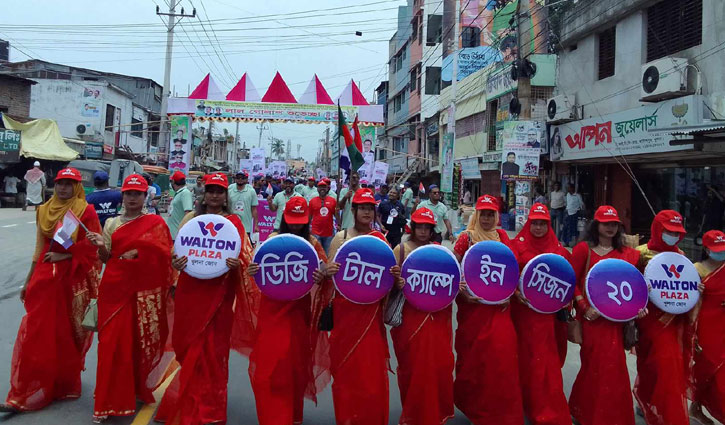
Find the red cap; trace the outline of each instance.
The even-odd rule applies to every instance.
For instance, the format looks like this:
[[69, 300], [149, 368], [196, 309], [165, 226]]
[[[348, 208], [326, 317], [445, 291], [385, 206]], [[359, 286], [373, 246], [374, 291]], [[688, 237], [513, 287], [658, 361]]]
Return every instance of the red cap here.
[[476, 210], [487, 210], [498, 211], [499, 207], [498, 202], [496, 198], [490, 195], [486, 194], [478, 198], [476, 205]]
[[205, 186], [211, 185], [215, 185], [220, 186], [227, 190], [228, 186], [228, 180], [226, 175], [222, 173], [216, 173], [212, 174], [206, 175], [204, 180]]
[[663, 210], [658, 213], [658, 216], [660, 216], [660, 220], [665, 230], [672, 232], [681, 233], [683, 234], [687, 232], [684, 227], [684, 220], [681, 214], [676, 211], [672, 210]]
[[186, 178], [185, 174], [178, 170], [177, 170], [172, 174], [171, 179], [172, 181], [177, 182], [182, 179], [185, 183]]
[[124, 181], [120, 192], [133, 191], [147, 192], [148, 188], [148, 184], [145, 178], [138, 174], [130, 174]]
[[436, 221], [435, 217], [433, 213], [430, 209], [426, 208], [418, 208], [412, 213], [411, 217], [411, 221], [417, 224], [427, 224], [436, 225]]
[[310, 176], [309, 175], [308, 180], [314, 181], [316, 180], [314, 176]]
[[54, 181], [58, 181], [63, 179], [67, 179], [79, 182], [83, 180], [80, 172], [77, 169], [70, 167], [62, 169], [58, 172]]
[[372, 189], [368, 188], [361, 188], [356, 191], [354, 195], [352, 200], [352, 204], [369, 204], [376, 205], [376, 201]]
[[309, 214], [307, 202], [304, 197], [298, 196], [294, 196], [287, 201], [283, 215], [284, 219], [287, 224], [307, 224], [309, 221]]
[[603, 223], [614, 222], [621, 223], [617, 210], [613, 207], [608, 205], [603, 205], [598, 208], [595, 213], [594, 218], [597, 222]]
[[548, 208], [544, 205], [540, 203], [535, 203], [530, 210], [528, 220], [540, 220], [551, 221], [551, 219]]
[[317, 186], [329, 186], [330, 182], [328, 179], [324, 178], [317, 183]]
[[725, 235], [722, 231], [716, 230], [710, 230], [703, 235], [702, 242], [703, 246], [711, 251], [716, 252], [720, 252], [725, 251]]

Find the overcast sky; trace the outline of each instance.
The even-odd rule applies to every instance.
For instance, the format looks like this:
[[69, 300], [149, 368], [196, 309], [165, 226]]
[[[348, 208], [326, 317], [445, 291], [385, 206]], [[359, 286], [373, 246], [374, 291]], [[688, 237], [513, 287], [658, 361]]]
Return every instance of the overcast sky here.
[[[223, 92], [228, 92], [246, 71], [262, 96], [278, 69], [295, 96], [300, 97], [313, 75], [317, 74], [334, 100], [352, 77], [370, 101], [379, 82], [387, 79], [388, 42], [397, 27], [397, 6], [406, 4], [404, 0], [287, 0], [283, 1], [247, 0], [180, 0], [180, 6], [188, 15], [196, 6], [197, 18], [184, 18], [175, 31], [171, 86], [177, 95], [185, 97], [209, 71]], [[163, 85], [166, 31], [155, 11], [156, 5], [168, 11], [167, 0], [67, 0], [4, 0], [0, 29], [0, 37], [11, 42], [10, 61], [23, 61], [30, 57], [68, 65], [149, 78]], [[264, 133], [264, 140], [272, 136], [292, 141], [293, 152], [296, 156], [296, 143], [302, 144], [302, 157], [313, 161], [325, 128], [321, 125], [270, 124], [271, 130]], [[240, 139], [256, 146], [259, 134], [255, 124], [240, 124]], [[363, 37], [355, 37], [355, 31], [363, 31]], [[226, 126], [234, 134], [234, 124]]]

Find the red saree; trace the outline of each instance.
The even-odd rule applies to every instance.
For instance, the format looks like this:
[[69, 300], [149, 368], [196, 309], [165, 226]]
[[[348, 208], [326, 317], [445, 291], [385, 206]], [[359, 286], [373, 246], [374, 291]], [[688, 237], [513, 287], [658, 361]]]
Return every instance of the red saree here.
[[[435, 313], [421, 312], [407, 303], [403, 306], [402, 325], [391, 329], [391, 335], [398, 363], [397, 376], [402, 406], [402, 414], [398, 423], [402, 425], [441, 425], [454, 416], [453, 383], [454, 356], [452, 349], [452, 305]], [[406, 242], [406, 255], [416, 247], [411, 243]], [[396, 247], [396, 258], [399, 258], [399, 247]]]
[[[455, 348], [458, 355], [456, 365], [456, 378], [454, 384], [454, 394], [455, 404], [474, 425], [520, 425], [524, 422], [521, 391], [519, 383], [519, 374], [517, 340], [509, 309], [499, 305], [473, 304], [458, 297], [457, 301], [458, 309], [458, 327], [456, 331]], [[462, 258], [469, 245], [467, 233], [463, 233], [453, 250]], [[504, 230], [498, 230], [500, 241], [508, 245], [510, 241]]]
[[181, 364], [181, 368], [165, 393], [155, 419], [175, 425], [197, 425], [226, 422], [227, 401], [228, 363], [234, 312], [235, 293], [242, 282], [242, 275], [249, 263], [250, 247], [246, 233], [239, 218], [233, 214], [225, 217], [233, 223], [239, 232], [243, 246], [240, 255], [241, 264], [238, 270], [232, 270], [217, 278], [205, 280], [194, 278], [182, 272], [179, 277], [174, 300], [176, 313], [173, 324], [172, 341], [177, 360]]
[[[582, 320], [581, 367], [574, 383], [569, 400], [570, 413], [582, 425], [634, 425], [635, 421], [629, 376], [623, 343], [623, 324], [610, 321], [601, 317], [592, 321]], [[580, 242], [572, 251], [571, 262], [577, 277], [576, 298], [584, 295], [584, 282], [588, 270], [586, 266], [588, 253], [590, 253], [589, 269], [604, 258], [616, 258], [624, 260], [635, 266], [639, 260], [639, 251], [624, 246], [621, 250], [613, 250], [605, 256], [600, 256], [589, 248], [587, 242]], [[577, 307], [577, 317], [582, 318], [590, 303], [584, 298], [584, 309]]]
[[[147, 214], [121, 225], [112, 235], [111, 251], [99, 289], [98, 306], [99, 318], [98, 345], [98, 362], [94, 412], [95, 416], [124, 416], [135, 414], [137, 399], [149, 404], [155, 401], [152, 392], [160, 383], [167, 366], [173, 358], [173, 353], [163, 353], [169, 334], [168, 329], [166, 305], [169, 287], [173, 277], [170, 259], [172, 243], [168, 228], [161, 216]], [[122, 254], [133, 249], [138, 250], [138, 257], [134, 259], [119, 259]]]
[[[516, 299], [511, 301], [511, 313], [518, 340], [519, 369], [523, 403], [525, 414], [532, 425], [571, 425], [571, 419], [567, 402], [564, 392], [561, 370], [559, 341], [556, 327], [561, 323], [567, 324], [556, 319], [556, 315], [538, 313]], [[516, 254], [520, 269], [524, 268], [527, 263], [540, 254], [549, 253], [560, 255], [566, 259], [570, 258], [569, 252], [560, 245], [551, 226], [543, 237], [534, 237], [530, 230], [531, 221], [527, 221], [524, 227], [511, 244]], [[566, 332], [563, 339], [566, 343]]]
[[[81, 397], [81, 372], [84, 368], [85, 356], [92, 342], [93, 333], [82, 329], [81, 324], [89, 300], [96, 297], [100, 264], [96, 249], [87, 238], [83, 227], [78, 227], [76, 242], [67, 249], [45, 237], [38, 261], [26, 287], [25, 305], [26, 313], [21, 322], [13, 353], [11, 372], [11, 386], [6, 403], [19, 410], [38, 410], [57, 400]], [[79, 219], [91, 232], [101, 232], [100, 223], [93, 206], [88, 205]], [[42, 261], [48, 251], [72, 254], [70, 259], [52, 263]]]
[[[389, 416], [389, 396], [388, 365], [389, 355], [386, 332], [383, 320], [383, 300], [373, 304], [354, 304], [337, 293], [333, 301], [334, 326], [330, 334], [330, 349], [331, 369], [333, 380], [332, 389], [336, 420], [338, 425], [387, 425]], [[341, 242], [343, 232], [339, 232], [335, 237], [337, 241], [333, 240], [329, 256], [333, 258]], [[347, 231], [348, 239], [358, 235], [353, 227]]]
[[[329, 357], [326, 365], [319, 365], [316, 349], [326, 347], [326, 333], [318, 331], [317, 326], [321, 305], [328, 305], [332, 288], [329, 284], [316, 285], [310, 294], [296, 301], [277, 301], [262, 295], [256, 331], [256, 340], [250, 355], [249, 374], [255, 397], [258, 421], [259, 425], [278, 425], [301, 424], [303, 419], [304, 397], [316, 401], [316, 395], [329, 381]], [[311, 241], [321, 261], [328, 262], [324, 250], [316, 238]], [[321, 376], [319, 371], [327, 369], [326, 378]], [[316, 369], [313, 365], [322, 366]], [[329, 293], [323, 296], [325, 290]], [[318, 347], [318, 343], [325, 346]]]
[[702, 296], [702, 302], [697, 321], [697, 341], [701, 350], [695, 354], [694, 373], [694, 400], [704, 406], [713, 417], [721, 423], [725, 423], [725, 370], [723, 366], [725, 362], [725, 308], [722, 304], [725, 300], [725, 267], [721, 266], [702, 279], [706, 289]]

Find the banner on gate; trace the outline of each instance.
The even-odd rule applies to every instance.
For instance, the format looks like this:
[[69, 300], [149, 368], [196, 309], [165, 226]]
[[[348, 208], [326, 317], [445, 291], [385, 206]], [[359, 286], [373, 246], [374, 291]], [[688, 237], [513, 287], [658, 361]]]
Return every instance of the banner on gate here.
[[524, 298], [529, 301], [529, 307], [540, 313], [547, 314], [555, 313], [571, 302], [576, 284], [576, 275], [571, 265], [564, 257], [554, 254], [541, 254], [529, 261], [522, 271], [519, 284], [519, 289]]
[[457, 296], [460, 282], [461, 272], [458, 262], [450, 250], [439, 245], [430, 244], [416, 249], [408, 255], [402, 266], [401, 274], [406, 283], [403, 290], [407, 302], [417, 309], [426, 312], [436, 312], [449, 306]]
[[644, 278], [637, 268], [624, 260], [616, 259], [606, 259], [599, 262], [592, 267], [586, 277], [585, 290], [591, 305], [600, 315], [609, 320], [617, 322], [625, 322], [636, 318], [640, 310], [646, 307], [648, 300], [648, 289]]
[[387, 244], [377, 237], [365, 235], [350, 239], [342, 245], [335, 256], [334, 261], [340, 264], [340, 269], [333, 277], [336, 288], [347, 300], [360, 304], [369, 304], [379, 301], [393, 288], [394, 279], [389, 270], [396, 262], [393, 252]]
[[175, 240], [174, 247], [175, 256], [187, 256], [188, 261], [184, 271], [191, 276], [201, 279], [211, 279], [222, 275], [229, 270], [226, 264], [226, 259], [231, 257], [237, 258], [241, 250], [241, 239], [237, 229], [232, 222], [218, 214], [205, 214], [191, 219], [180, 229]]
[[517, 261], [513, 253], [507, 246], [500, 242], [490, 241], [482, 241], [469, 248], [462, 261], [464, 278], [470, 292], [483, 300], [480, 301], [485, 304], [501, 304], [510, 298], [517, 288], [519, 279], [519, 270]]
[[309, 242], [298, 236], [289, 234], [282, 234], [271, 237], [259, 246], [256, 250], [253, 261], [261, 267], [254, 277], [255, 282], [263, 294], [273, 299], [283, 301], [291, 301], [299, 299], [306, 295], [314, 285], [313, 272], [319, 268], [319, 258], [314, 248]]
[[697, 270], [689, 259], [680, 254], [672, 252], [663, 252], [653, 257], [646, 266], [644, 275], [646, 282], [651, 289], [649, 293], [649, 300], [660, 309], [670, 314], [681, 314], [690, 311], [698, 302], [700, 295], [698, 287], [701, 280]]

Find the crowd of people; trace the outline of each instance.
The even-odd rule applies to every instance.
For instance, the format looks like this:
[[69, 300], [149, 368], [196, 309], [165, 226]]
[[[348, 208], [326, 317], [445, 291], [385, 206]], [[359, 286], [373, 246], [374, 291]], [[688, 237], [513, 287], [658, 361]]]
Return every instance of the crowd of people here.
[[[295, 301], [278, 301], [261, 294], [252, 279], [261, 269], [253, 260], [250, 237], [256, 222], [251, 215], [260, 195], [249, 187], [247, 174], [238, 173], [232, 186], [220, 172], [200, 179], [198, 196], [187, 187], [183, 173], [170, 176], [176, 192], [167, 222], [148, 211], [149, 182], [140, 175], [129, 175], [122, 184], [121, 214], [100, 221], [95, 208], [86, 201], [79, 171], [68, 167], [57, 173], [53, 198], [38, 208], [36, 246], [30, 271], [21, 295], [26, 309], [15, 344], [11, 368], [11, 387], [2, 411], [21, 412], [42, 409], [54, 401], [81, 397], [81, 374], [93, 336], [84, 318], [93, 300], [97, 300], [98, 361], [93, 418], [98, 423], [112, 416], [135, 415], [137, 402], [154, 403], [153, 390], [170, 378], [155, 419], [170, 424], [226, 423], [229, 351], [249, 356], [249, 377], [255, 398], [258, 422], [263, 425], [303, 423], [304, 398], [312, 400], [331, 382], [337, 424], [382, 425], [389, 423], [389, 348], [384, 316], [387, 298], [371, 304], [356, 304], [337, 293], [331, 278], [340, 268], [334, 257], [344, 242], [366, 234], [380, 238], [393, 247], [397, 264], [389, 269], [398, 290], [405, 286], [400, 267], [409, 254], [420, 247], [439, 243], [447, 231], [459, 262], [476, 242], [499, 241], [513, 250], [521, 269], [538, 254], [553, 253], [568, 259], [576, 274], [574, 303], [554, 315], [535, 312], [520, 291], [502, 305], [486, 305], [460, 282], [455, 328], [452, 305], [431, 314], [404, 304], [401, 324], [391, 329], [402, 408], [399, 424], [441, 424], [453, 417], [455, 406], [474, 424], [522, 425], [525, 418], [534, 425], [609, 425], [635, 425], [633, 393], [647, 424], [686, 425], [692, 417], [711, 424], [702, 407], [719, 422], [725, 421], [725, 315], [725, 233], [711, 230], [702, 237], [707, 258], [695, 265], [702, 278], [700, 304], [687, 314], [672, 315], [652, 306], [640, 311], [637, 319], [628, 324], [606, 320], [591, 305], [583, 285], [589, 270], [603, 259], [618, 258], [642, 269], [659, 252], [680, 252], [677, 246], [685, 234], [682, 215], [667, 209], [654, 217], [650, 242], [638, 247], [626, 247], [619, 213], [610, 206], [599, 206], [583, 240], [570, 252], [558, 241], [547, 206], [535, 203], [523, 229], [512, 239], [499, 227], [499, 201], [491, 195], [481, 195], [466, 229], [454, 240], [437, 187], [428, 187], [430, 199], [420, 203], [404, 193], [401, 200], [396, 186], [378, 195], [352, 174], [349, 186], [330, 197], [330, 180], [310, 180], [299, 188], [289, 179], [275, 195], [270, 183], [259, 191], [277, 214], [274, 234], [293, 234], [311, 242], [320, 260], [311, 293]], [[186, 222], [202, 214], [217, 214], [231, 220], [244, 246], [237, 257], [225, 258], [228, 271], [215, 279], [199, 279], [184, 272], [188, 259], [173, 253], [173, 239]], [[581, 366], [568, 401], [565, 395], [561, 370], [567, 357], [567, 340], [581, 344]], [[69, 213], [79, 221], [68, 247], [53, 240], [54, 232]], [[625, 355], [633, 347], [637, 356], [637, 381], [631, 389]], [[625, 338], [628, 325], [640, 329], [637, 342]]]

